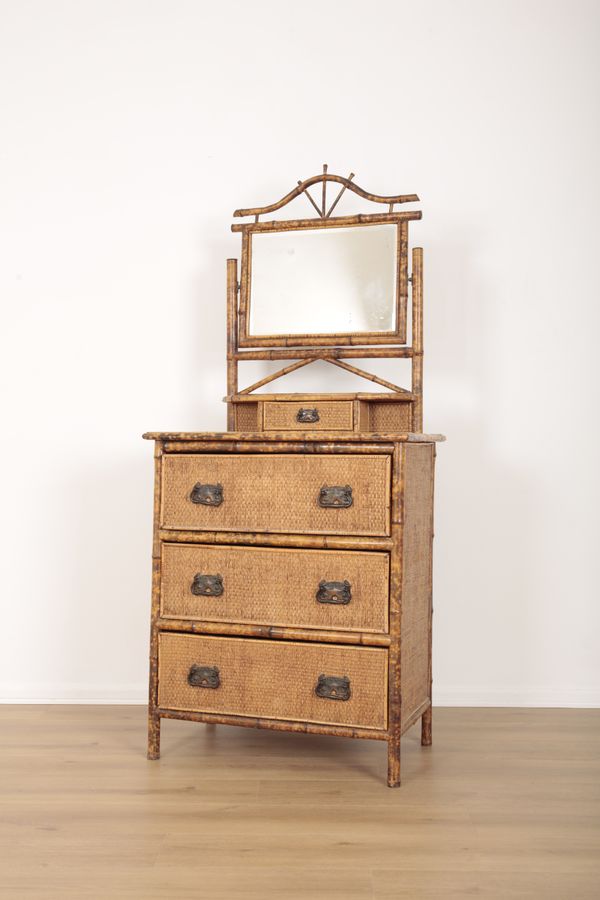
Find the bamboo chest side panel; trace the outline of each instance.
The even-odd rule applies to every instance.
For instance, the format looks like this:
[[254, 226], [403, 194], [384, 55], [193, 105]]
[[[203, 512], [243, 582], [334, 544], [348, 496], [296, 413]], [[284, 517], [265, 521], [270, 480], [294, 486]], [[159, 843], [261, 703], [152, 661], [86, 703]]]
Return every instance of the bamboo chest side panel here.
[[[161, 633], [159, 639], [159, 678], [158, 703], [161, 708], [362, 727], [383, 730], [387, 724], [387, 651], [383, 649], [257, 640], [249, 638], [212, 637]], [[347, 700], [320, 696], [316, 692], [322, 677], [343, 679], [349, 695]], [[212, 686], [192, 685], [196, 673], [208, 671]]]
[[353, 430], [353, 401], [314, 401], [309, 404], [284, 401], [278, 402], [265, 402], [263, 409], [263, 426], [265, 431], [305, 430], [309, 428], [316, 431], [347, 430]]
[[232, 622], [340, 630], [386, 632], [388, 623], [389, 554], [372, 552], [286, 549], [257, 547], [190, 545], [165, 543], [162, 548], [161, 613], [162, 617], [221, 622]]
[[[161, 524], [166, 529], [327, 534], [388, 535], [390, 527], [390, 456], [323, 455], [243, 454], [194, 454], [165, 455], [163, 465]], [[321, 488], [351, 487], [351, 505], [343, 508], [324, 508], [320, 503]], [[196, 485], [220, 486], [222, 500], [216, 506], [193, 502], [192, 494]]]
[[433, 524], [433, 485], [435, 450], [434, 445], [407, 445], [403, 449], [403, 473], [404, 477], [402, 573], [400, 651], [401, 660], [402, 702], [401, 712], [403, 725], [430, 698], [431, 684], [430, 636], [431, 632], [431, 579]]

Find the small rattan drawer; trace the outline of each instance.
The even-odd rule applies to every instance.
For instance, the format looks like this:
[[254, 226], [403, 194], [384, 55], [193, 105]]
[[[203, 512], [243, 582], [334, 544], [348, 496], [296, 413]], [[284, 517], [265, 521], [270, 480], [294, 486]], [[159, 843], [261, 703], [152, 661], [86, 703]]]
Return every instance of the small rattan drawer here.
[[387, 727], [387, 653], [385, 649], [219, 637], [195, 636], [163, 632], [159, 636], [159, 671], [158, 706], [168, 709], [361, 727], [382, 730]]
[[388, 621], [389, 557], [387, 553], [352, 551], [309, 550], [209, 545], [189, 545], [165, 543], [162, 547], [161, 582], [161, 616], [171, 618], [270, 625], [386, 633]]
[[166, 454], [163, 459], [161, 524], [163, 528], [184, 530], [288, 533], [293, 534], [388, 535], [390, 526], [390, 459], [389, 455], [265, 454]]
[[307, 401], [302, 403], [285, 401], [264, 402], [263, 411], [263, 430], [290, 431], [296, 430], [309, 431], [330, 431], [335, 430], [352, 431], [354, 422], [353, 401]]

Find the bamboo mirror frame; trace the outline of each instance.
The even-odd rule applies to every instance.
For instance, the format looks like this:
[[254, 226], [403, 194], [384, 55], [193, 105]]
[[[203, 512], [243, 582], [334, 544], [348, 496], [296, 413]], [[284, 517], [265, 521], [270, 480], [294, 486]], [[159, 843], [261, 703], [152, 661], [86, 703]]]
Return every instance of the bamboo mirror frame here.
[[[312, 219], [281, 222], [249, 224], [243, 233], [240, 286], [240, 331], [239, 346], [244, 347], [279, 346], [335, 345], [347, 339], [351, 342], [362, 344], [376, 344], [405, 343], [406, 335], [408, 262], [406, 248], [406, 235], [400, 217], [385, 215], [376, 222], [348, 222], [346, 218], [316, 220]], [[385, 225], [395, 228], [395, 289], [390, 308], [393, 312], [394, 329], [372, 331], [358, 330], [319, 332], [285, 332], [251, 333], [253, 273], [253, 238], [257, 235], [307, 233], [321, 230], [354, 229], [371, 229], [379, 225]]]

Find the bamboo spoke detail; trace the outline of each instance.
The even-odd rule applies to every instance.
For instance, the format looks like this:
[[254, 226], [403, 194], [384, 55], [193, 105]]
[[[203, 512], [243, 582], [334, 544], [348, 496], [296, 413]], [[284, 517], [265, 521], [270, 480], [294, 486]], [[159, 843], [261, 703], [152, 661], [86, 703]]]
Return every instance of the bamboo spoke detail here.
[[[304, 193], [316, 211], [321, 218], [321, 211], [309, 192], [308, 189], [304, 189]], [[302, 181], [298, 181], [298, 186], [302, 185]], [[234, 215], [235, 217], [235, 212]]]
[[[325, 216], [326, 219], [330, 217], [342, 196], [347, 188], [347, 184], [344, 184], [335, 199], [333, 203], [328, 211]], [[354, 177], [354, 173], [352, 171], [347, 179], [348, 183], [351, 182]]]
[[[325, 164], [322, 173], [302, 181], [298, 181], [297, 186], [280, 200], [272, 204], [262, 207], [234, 210], [233, 217], [257, 216], [279, 210], [302, 193], [306, 193], [310, 201], [317, 211], [321, 219], [328, 218], [341, 196], [344, 190], [349, 189], [364, 199], [374, 202], [388, 205], [393, 204], [419, 201], [418, 195], [412, 194], [389, 196], [384, 196], [371, 193], [364, 190], [352, 182], [353, 173], [347, 178], [329, 173]], [[327, 214], [325, 208], [325, 182], [334, 182], [342, 185], [343, 189]], [[323, 208], [320, 209], [308, 192], [308, 188], [323, 182]]]

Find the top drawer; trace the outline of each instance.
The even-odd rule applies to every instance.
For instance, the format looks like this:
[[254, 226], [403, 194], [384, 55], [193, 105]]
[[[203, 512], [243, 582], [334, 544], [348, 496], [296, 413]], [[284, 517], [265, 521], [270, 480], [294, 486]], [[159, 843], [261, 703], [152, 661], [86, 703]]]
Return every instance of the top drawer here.
[[163, 528], [205, 531], [223, 531], [365, 535], [384, 536], [390, 533], [390, 457], [385, 455], [361, 456], [356, 455], [200, 454], [166, 454], [163, 459], [161, 524]]
[[352, 401], [307, 401], [303, 402], [273, 401], [264, 403], [263, 412], [263, 430], [278, 430], [285, 431], [294, 430], [313, 431], [352, 430], [354, 422]]

